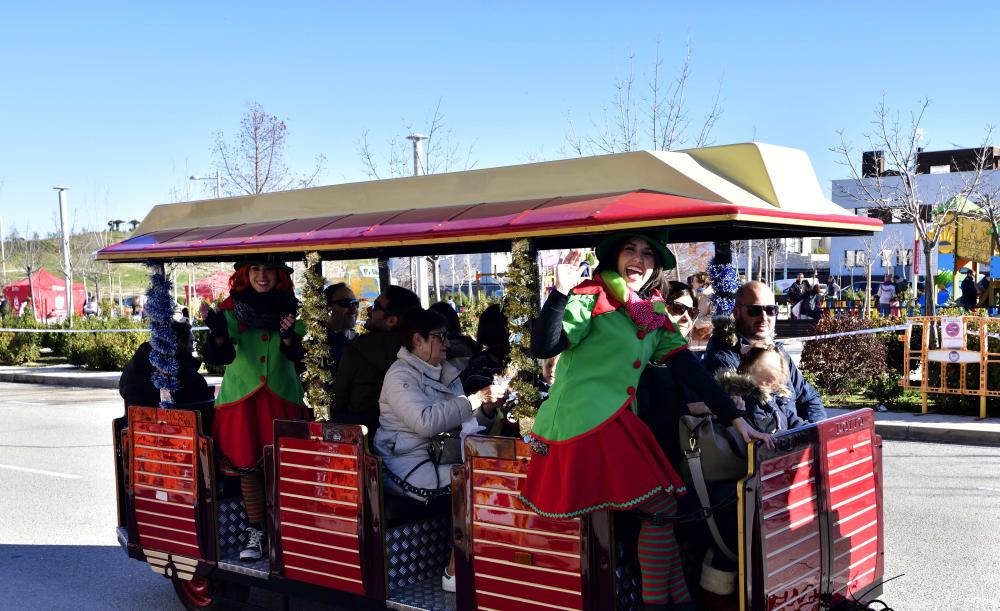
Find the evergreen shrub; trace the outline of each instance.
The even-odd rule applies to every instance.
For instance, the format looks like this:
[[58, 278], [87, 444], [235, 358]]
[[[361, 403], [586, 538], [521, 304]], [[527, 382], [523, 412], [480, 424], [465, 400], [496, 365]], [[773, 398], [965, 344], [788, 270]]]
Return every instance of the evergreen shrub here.
[[[0, 332], [0, 363], [8, 365], [20, 365], [39, 359], [41, 339], [38, 333]], [[34, 328], [38, 326], [29, 310], [26, 311], [24, 316], [8, 316], [0, 318], [0, 327], [7, 328]]]
[[111, 371], [122, 369], [143, 342], [149, 340], [149, 333], [144, 329], [136, 327], [136, 321], [126, 316], [104, 319], [88, 319], [83, 323], [94, 329], [125, 329], [136, 328], [135, 332], [103, 333], [81, 333], [67, 334], [66, 347], [66, 355], [70, 363], [87, 369]]

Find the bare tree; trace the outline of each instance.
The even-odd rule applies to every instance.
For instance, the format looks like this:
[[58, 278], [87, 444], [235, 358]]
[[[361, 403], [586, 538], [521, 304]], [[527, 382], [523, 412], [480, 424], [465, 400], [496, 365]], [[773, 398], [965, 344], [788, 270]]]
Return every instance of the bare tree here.
[[882, 233], [861, 237], [859, 241], [861, 246], [860, 251], [863, 257], [861, 264], [865, 272], [866, 287], [862, 318], [868, 318], [871, 314], [872, 284], [873, 268], [877, 257], [881, 257], [886, 250], [890, 252], [890, 261], [892, 252], [903, 246], [896, 235]]
[[[831, 150], [842, 157], [841, 163], [850, 170], [854, 189], [841, 189], [841, 195], [869, 205], [873, 208], [890, 211], [903, 222], [913, 224], [916, 236], [921, 242], [924, 255], [925, 279], [931, 283], [934, 276], [931, 264], [931, 255], [940, 240], [943, 230], [955, 223], [970, 195], [978, 189], [983, 167], [980, 163], [958, 183], [940, 187], [938, 194], [929, 194], [918, 186], [918, 164], [919, 144], [923, 134], [921, 123], [930, 104], [929, 98], [922, 100], [915, 111], [910, 112], [909, 119], [901, 122], [899, 114], [887, 108], [884, 95], [876, 108], [871, 130], [863, 134], [868, 150], [881, 152], [886, 167], [867, 176], [856, 161], [854, 148], [846, 141], [843, 130], [839, 131], [840, 143]], [[928, 316], [933, 316], [935, 308], [934, 299], [926, 299]], [[987, 128], [986, 141], [993, 131]]]
[[[969, 197], [980, 207], [979, 215], [990, 224], [992, 247], [993, 251], [1000, 252], [1000, 213], [1000, 172], [992, 171], [983, 175], [983, 178]], [[985, 168], [987, 164], [986, 156], [990, 149], [981, 149], [981, 155], [985, 156], [980, 163]]]
[[439, 99], [430, 118], [420, 127], [404, 122], [405, 133], [392, 136], [387, 142], [383, 152], [376, 152], [369, 141], [369, 130], [364, 130], [356, 142], [356, 147], [366, 175], [374, 179], [409, 176], [413, 174], [412, 167], [413, 160], [412, 145], [406, 138], [409, 134], [418, 133], [426, 135], [424, 150], [425, 174], [472, 169], [477, 164], [472, 158], [475, 141], [465, 147], [461, 146], [448, 126], [442, 111], [442, 100]]
[[284, 161], [287, 132], [286, 123], [274, 115], [269, 114], [258, 104], [252, 101], [242, 119], [239, 132], [231, 143], [227, 143], [224, 133], [220, 130], [216, 132], [213, 152], [216, 167], [221, 173], [222, 190], [230, 195], [241, 194], [250, 195], [312, 186], [314, 182], [325, 166], [325, 156], [317, 155], [315, 167], [311, 174], [297, 175], [290, 172]]
[[12, 259], [26, 274], [29, 284], [29, 290], [32, 311], [37, 319], [38, 314], [33, 274], [40, 269], [45, 254], [48, 249], [46, 240], [42, 239], [37, 232], [32, 232], [29, 225], [22, 238], [16, 228], [12, 229], [10, 236], [12, 248]]
[[629, 53], [625, 75], [614, 80], [614, 96], [602, 109], [601, 121], [592, 121], [590, 134], [578, 134], [570, 118], [565, 141], [570, 151], [578, 156], [626, 152], [643, 149], [658, 150], [672, 150], [684, 146], [700, 147], [711, 143], [711, 132], [722, 114], [721, 82], [708, 105], [694, 136], [692, 126], [690, 91], [692, 75], [693, 46], [688, 38], [681, 65], [672, 81], [665, 80], [663, 62], [658, 42], [654, 60], [643, 90], [635, 71], [635, 55]]

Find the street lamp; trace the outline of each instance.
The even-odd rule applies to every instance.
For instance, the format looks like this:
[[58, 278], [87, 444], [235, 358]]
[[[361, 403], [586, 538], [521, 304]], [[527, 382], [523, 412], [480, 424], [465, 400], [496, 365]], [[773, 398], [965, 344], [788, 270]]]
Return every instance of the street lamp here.
[[189, 180], [215, 180], [216, 184], [216, 197], [221, 199], [221, 176], [219, 170], [216, 170], [214, 177], [212, 176], [201, 176], [193, 175], [189, 177]]
[[[70, 264], [70, 232], [68, 222], [67, 206], [65, 193], [68, 189], [68, 187], [57, 186], [52, 188], [58, 191], [58, 196], [62, 237], [62, 247], [65, 289], [66, 293], [65, 299], [67, 320], [72, 322], [73, 306], [72, 281], [72, 276]], [[31, 306], [36, 307], [34, 300]]]

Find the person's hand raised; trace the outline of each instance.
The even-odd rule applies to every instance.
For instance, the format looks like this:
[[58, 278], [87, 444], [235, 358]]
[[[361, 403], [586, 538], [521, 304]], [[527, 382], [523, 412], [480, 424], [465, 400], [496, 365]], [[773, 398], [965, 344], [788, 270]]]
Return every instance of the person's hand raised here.
[[581, 266], [583, 259], [582, 251], [576, 249], [572, 249], [567, 252], [556, 266], [555, 273], [555, 289], [564, 295], [568, 295], [571, 290], [580, 282], [583, 270]]

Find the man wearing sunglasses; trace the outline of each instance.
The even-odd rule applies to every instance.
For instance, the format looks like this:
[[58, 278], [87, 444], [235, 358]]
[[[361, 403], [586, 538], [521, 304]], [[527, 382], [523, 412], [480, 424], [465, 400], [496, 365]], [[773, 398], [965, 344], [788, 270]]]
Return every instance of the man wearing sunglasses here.
[[342, 357], [346, 346], [356, 335], [354, 328], [356, 324], [360, 304], [350, 287], [344, 282], [329, 285], [324, 291], [327, 305], [327, 339], [332, 363], [330, 369], [332, 375], [336, 377], [338, 369], [337, 365]]
[[[399, 320], [406, 311], [421, 306], [417, 295], [402, 287], [391, 285], [384, 289], [369, 308], [365, 325], [366, 333], [357, 337], [346, 345], [337, 367], [338, 371], [334, 382], [331, 418], [334, 422], [352, 424], [363, 424], [367, 426], [369, 439], [373, 438], [379, 419], [379, 397], [386, 372], [396, 360], [402, 341], [398, 332]], [[353, 306], [354, 301], [347, 301], [347, 306]], [[342, 305], [338, 302], [334, 307]]]
[[[735, 297], [734, 315], [736, 330], [735, 342], [718, 334], [713, 335], [707, 346], [703, 362], [704, 366], [714, 374], [738, 368], [741, 358], [741, 349], [753, 342], [773, 342], [777, 308], [772, 290], [762, 282], [749, 282], [741, 286]], [[817, 422], [827, 417], [820, 395], [805, 379], [781, 344], [777, 343], [777, 347], [787, 360], [790, 372], [789, 387], [796, 402], [796, 410], [799, 416], [812, 422]]]

